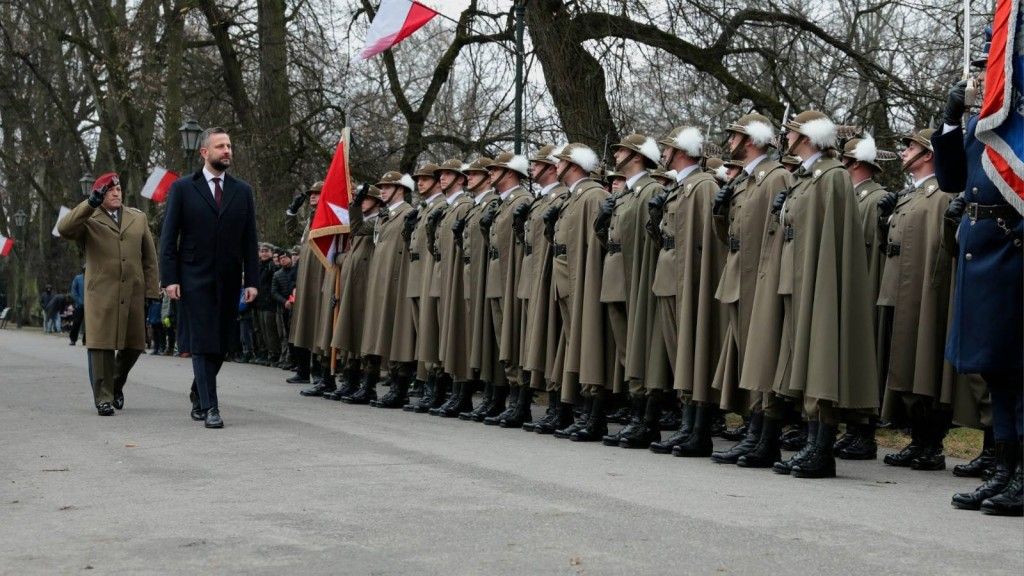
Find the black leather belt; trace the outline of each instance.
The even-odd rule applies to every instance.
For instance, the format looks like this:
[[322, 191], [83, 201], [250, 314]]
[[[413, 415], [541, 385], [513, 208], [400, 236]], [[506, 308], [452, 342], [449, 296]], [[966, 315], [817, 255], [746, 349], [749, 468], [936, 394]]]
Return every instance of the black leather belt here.
[[614, 254], [618, 253], [622, 251], [622, 247], [621, 243], [617, 243], [609, 242], [608, 247], [607, 254]]
[[991, 205], [982, 205], [974, 203], [968, 203], [965, 211], [965, 215], [972, 220], [994, 219], [997, 218], [1008, 219], [1021, 217], [1014, 208], [1007, 204]]
[[563, 244], [553, 244], [554, 255], [557, 256], [567, 255], [567, 245]]
[[892, 257], [899, 256], [901, 252], [901, 246], [902, 245], [890, 242], [885, 246], [885, 253], [887, 257]]
[[661, 245], [662, 250], [673, 250], [675, 247], [675, 240], [673, 236], [663, 235], [662, 240], [662, 247]]
[[410, 261], [415, 262], [420, 260], [420, 257], [419, 253], [411, 252], [410, 253]]
[[524, 243], [524, 255], [528, 255], [527, 256], [532, 254], [532, 245], [528, 243]]
[[792, 226], [787, 224], [784, 228], [784, 241], [788, 242], [794, 240], [795, 232]]
[[740, 248], [740, 241], [737, 237], [730, 235], [728, 238], [728, 243], [729, 251], [733, 253], [738, 252]]
[[490, 259], [493, 260], [497, 260], [501, 257], [500, 256], [498, 249], [493, 247], [489, 247], [488, 250], [488, 254]]

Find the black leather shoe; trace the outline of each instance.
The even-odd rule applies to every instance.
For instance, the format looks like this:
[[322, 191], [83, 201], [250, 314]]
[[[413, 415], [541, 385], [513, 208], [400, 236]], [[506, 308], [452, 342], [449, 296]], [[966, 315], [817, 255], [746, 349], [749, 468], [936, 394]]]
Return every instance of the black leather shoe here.
[[946, 466], [942, 443], [935, 445], [931, 445], [925, 448], [921, 455], [911, 461], [910, 465], [911, 469], [922, 471], [938, 471], [945, 470]]
[[455, 406], [459, 404], [461, 400], [462, 390], [462, 382], [454, 382], [452, 386], [452, 391], [444, 403], [439, 406], [431, 408], [428, 412], [430, 415], [439, 416], [443, 413], [449, 413], [453, 410]]
[[1009, 516], [1018, 517], [1024, 515], [1024, 479], [1022, 479], [1022, 467], [1019, 463], [1015, 472], [1002, 492], [983, 501], [980, 508], [981, 512], [988, 515]]
[[589, 414], [584, 414], [584, 415], [574, 420], [571, 424], [564, 428], [555, 430], [553, 434], [555, 438], [564, 439], [570, 438], [574, 434], [586, 428], [589, 418]]
[[836, 461], [832, 452], [838, 427], [819, 423], [815, 440], [808, 433], [808, 443], [814, 443], [808, 456], [792, 467], [791, 476], [798, 478], [828, 478], [836, 476]]
[[534, 430], [537, 434], [546, 435], [556, 435], [559, 431], [567, 429], [573, 426], [573, 409], [572, 405], [559, 403], [556, 408], [555, 414], [553, 418], [549, 420], [539, 422]]
[[902, 467], [909, 467], [914, 459], [922, 455], [924, 451], [924, 446], [916, 444], [913, 440], [907, 446], [898, 452], [886, 455], [883, 459], [884, 463], [891, 466]]
[[207, 411], [205, 418], [205, 427], [208, 428], [215, 429], [224, 427], [224, 423], [220, 415], [218, 408], [212, 408]]
[[569, 435], [569, 439], [574, 442], [595, 442], [599, 440], [608, 433], [606, 415], [595, 410], [591, 412], [591, 417], [583, 428]]
[[96, 406], [98, 416], [111, 416], [115, 414], [115, 410], [111, 403], [104, 402]]
[[712, 411], [718, 411], [708, 406], [702, 405], [697, 408], [695, 423], [692, 432], [687, 439], [672, 449], [672, 455], [678, 457], [710, 457], [713, 451], [713, 442], [711, 430], [714, 422], [714, 415]]
[[962, 477], [982, 477], [986, 471], [996, 468], [996, 462], [995, 453], [993, 448], [985, 448], [976, 458], [965, 464], [960, 464], [953, 467], [952, 472], [955, 476]]
[[544, 415], [537, 419], [529, 422], [523, 422], [522, 429], [529, 432], [533, 432], [540, 423], [549, 421], [556, 416], [558, 401], [558, 397], [556, 392], [548, 392], [548, 404]]
[[483, 385], [483, 393], [480, 401], [472, 410], [465, 412], [459, 414], [459, 420], [472, 421], [479, 417], [481, 422], [486, 415], [493, 398], [493, 392], [494, 388], [492, 384], [488, 382]]
[[852, 443], [839, 452], [836, 456], [841, 459], [848, 460], [873, 460], [877, 459], [877, 443], [873, 436], [872, 437], [858, 436]]
[[408, 378], [396, 376], [392, 380], [392, 385], [389, 391], [384, 397], [379, 400], [371, 401], [371, 407], [387, 409], [395, 409], [402, 408], [408, 401], [408, 392], [409, 382]]
[[[484, 417], [482, 421], [485, 425], [498, 426], [502, 419], [509, 417], [514, 409], [515, 401], [509, 401], [506, 407], [505, 403], [512, 395], [510, 394], [512, 391], [510, 386], [496, 387], [495, 393], [500, 401], [500, 405], [505, 407], [502, 411], [497, 414], [491, 414]], [[492, 411], [498, 407], [493, 406]]]
[[994, 447], [988, 450], [993, 456], [995, 471], [990, 478], [972, 492], [958, 493], [953, 496], [951, 504], [956, 508], [970, 510], [980, 510], [982, 503], [986, 500], [1002, 493], [1012, 479], [1013, 471], [1017, 465], [1016, 458], [1016, 447], [1013, 443], [997, 442]]
[[630, 429], [627, 433], [625, 428], [619, 436], [619, 444], [620, 448], [635, 449], [649, 448], [652, 443], [660, 442], [661, 438], [661, 433], [655, 421], [641, 420], [638, 424]]
[[681, 412], [680, 426], [667, 440], [650, 443], [649, 449], [653, 452], [659, 454], [671, 454], [673, 448], [686, 440], [692, 432], [696, 411], [696, 405], [692, 403], [682, 405]]
[[206, 417], [206, 411], [199, 408], [192, 408], [190, 415], [191, 419], [195, 421], [204, 421]]
[[846, 432], [838, 438], [833, 448], [833, 453], [837, 456], [845, 449], [851, 445], [858, 437], [854, 432], [854, 428], [852, 426], [848, 426]]
[[625, 435], [636, 435], [638, 427], [643, 427], [643, 419], [646, 406], [646, 399], [640, 395], [635, 395], [629, 398], [628, 407], [629, 413], [628, 423], [616, 433], [606, 433], [601, 439], [602, 443], [607, 446], [619, 446], [622, 439]]
[[306, 384], [310, 383], [310, 379], [308, 377], [304, 377], [296, 375], [286, 379], [286, 383], [295, 384]]
[[473, 387], [471, 382], [461, 382], [455, 384], [456, 389], [453, 395], [453, 400], [451, 404], [441, 410], [438, 415], [444, 418], [456, 418], [462, 413], [470, 411], [472, 407]]
[[[791, 474], [793, 468], [807, 458], [811, 453], [814, 448], [814, 442], [808, 441], [804, 447], [788, 459], [779, 461], [773, 464], [772, 468], [774, 473], [785, 475]], [[818, 427], [818, 421], [808, 423], [807, 433], [809, 438], [816, 438]]]
[[747, 453], [739, 457], [736, 462], [737, 466], [745, 468], [770, 468], [781, 458], [779, 434], [781, 430], [782, 420], [764, 416], [760, 436], [757, 444]]
[[532, 420], [531, 407], [533, 396], [533, 390], [525, 385], [521, 385], [515, 406], [511, 414], [507, 417], [500, 420], [499, 426], [503, 428], [514, 428], [519, 429], [527, 422]]
[[377, 399], [376, 385], [379, 378], [377, 374], [367, 373], [363, 375], [363, 379], [358, 390], [350, 396], [343, 396], [340, 401], [344, 403], [356, 405], [363, 405], [368, 404], [372, 401]]
[[112, 404], [115, 409], [120, 410], [124, 409], [124, 396], [122, 392], [119, 392], [114, 395], [114, 399]]
[[322, 396], [326, 393], [334, 392], [336, 389], [335, 385], [329, 384], [323, 380], [318, 383], [310, 387], [300, 391], [300, 395], [307, 397], [315, 397]]
[[724, 451], [716, 451], [711, 454], [711, 461], [721, 464], [735, 464], [740, 457], [750, 452], [759, 443], [763, 422], [763, 412], [757, 412], [751, 416], [746, 435], [736, 444]]

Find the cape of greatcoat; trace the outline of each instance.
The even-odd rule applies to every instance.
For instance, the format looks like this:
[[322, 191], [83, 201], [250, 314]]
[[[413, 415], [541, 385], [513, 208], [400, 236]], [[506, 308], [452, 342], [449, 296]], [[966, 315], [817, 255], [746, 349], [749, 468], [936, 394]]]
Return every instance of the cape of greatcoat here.
[[[308, 239], [311, 215], [301, 235], [298, 267], [296, 279], [295, 298], [291, 311], [291, 325], [289, 333], [289, 341], [297, 347], [313, 350], [318, 342], [319, 319], [322, 312], [322, 290], [326, 269], [311, 251]], [[286, 229], [289, 236], [294, 236], [298, 229], [298, 216], [286, 216]]]
[[543, 388], [542, 374], [547, 379], [548, 360], [556, 354], [557, 338], [549, 335], [550, 314], [558, 315], [557, 304], [550, 299], [552, 257], [551, 244], [544, 235], [545, 227], [543, 216], [550, 208], [561, 206], [569, 196], [567, 188], [558, 184], [532, 203], [525, 226], [524, 239], [526, 243], [517, 296], [526, 301], [526, 319], [521, 338], [522, 368], [535, 373], [530, 385], [534, 388]]
[[367, 289], [369, 266], [374, 253], [374, 243], [373, 236], [378, 218], [376, 214], [364, 219], [360, 207], [356, 206], [350, 213], [350, 232], [349, 245], [340, 262], [341, 286], [338, 319], [336, 323], [331, 345], [345, 356], [359, 356], [361, 352], [364, 316], [369, 296]]
[[415, 360], [412, 301], [406, 296], [409, 266], [408, 249], [402, 235], [405, 217], [413, 208], [404, 202], [396, 206], [382, 208], [373, 231], [374, 251], [367, 272], [367, 296], [361, 340], [363, 355], [381, 356], [384, 367], [393, 362], [411, 362]]
[[480, 380], [491, 382], [504, 376], [498, 364], [498, 348], [490, 318], [491, 314], [486, 299], [486, 284], [488, 249], [488, 238], [483, 234], [479, 222], [490, 203], [499, 197], [491, 189], [481, 198], [480, 202], [470, 208], [465, 217], [466, 222], [463, 228], [463, 258], [464, 296], [467, 302], [470, 327], [466, 333], [470, 337], [468, 359], [470, 369], [477, 372]]
[[456, 223], [465, 219], [474, 202], [467, 192], [462, 192], [447, 209], [438, 227], [436, 244], [441, 260], [435, 264], [435, 274], [439, 276], [441, 291], [439, 314], [440, 328], [439, 357], [446, 373], [450, 374], [455, 381], [468, 381], [474, 379], [469, 361], [471, 317], [465, 294], [464, 253], [463, 248], [456, 242], [453, 229]]

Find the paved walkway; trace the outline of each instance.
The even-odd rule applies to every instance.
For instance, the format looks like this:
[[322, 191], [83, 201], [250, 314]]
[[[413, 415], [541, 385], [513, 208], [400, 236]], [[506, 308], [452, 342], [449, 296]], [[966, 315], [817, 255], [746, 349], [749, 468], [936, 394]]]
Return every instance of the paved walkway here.
[[839, 479], [803, 480], [693, 460], [566, 441], [468, 423], [303, 398], [278, 369], [232, 364], [224, 366], [220, 396], [227, 428], [210, 432], [188, 418], [189, 362], [180, 359], [146, 356], [139, 360], [126, 389], [126, 410], [111, 418], [96, 417], [86, 379], [84, 349], [36, 332], [3, 330], [0, 341], [0, 574], [179, 574], [191, 570], [214, 574], [499, 575], [746, 574], [1024, 574], [1024, 521], [951, 509], [948, 497], [975, 484], [946, 472], [925, 473], [887, 467], [878, 462], [840, 462]]

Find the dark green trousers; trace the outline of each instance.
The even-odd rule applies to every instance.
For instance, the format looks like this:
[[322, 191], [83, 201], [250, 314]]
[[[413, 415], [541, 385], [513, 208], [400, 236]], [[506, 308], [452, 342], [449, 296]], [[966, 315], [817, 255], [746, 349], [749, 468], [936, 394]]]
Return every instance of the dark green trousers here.
[[89, 349], [88, 354], [90, 375], [94, 396], [95, 403], [98, 407], [101, 403], [113, 403], [115, 396], [121, 393], [125, 384], [128, 374], [142, 352], [141, 350], [123, 350], [117, 351], [111, 350]]

